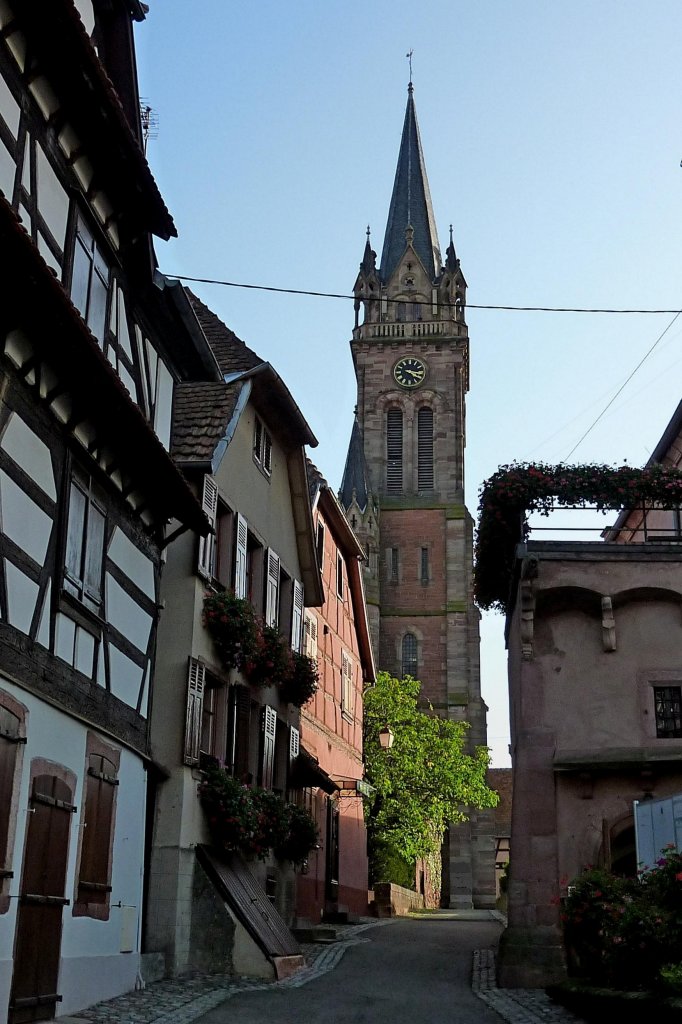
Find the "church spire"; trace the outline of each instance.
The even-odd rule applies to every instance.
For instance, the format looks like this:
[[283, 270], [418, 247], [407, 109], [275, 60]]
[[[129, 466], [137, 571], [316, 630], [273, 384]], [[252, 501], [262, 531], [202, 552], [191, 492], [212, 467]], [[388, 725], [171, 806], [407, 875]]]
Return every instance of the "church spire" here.
[[441, 271], [441, 257], [414, 102], [412, 81], [408, 87], [408, 97], [399, 155], [383, 247], [380, 270], [382, 281], [386, 283], [396, 268], [405, 250], [407, 228], [413, 228], [412, 244], [431, 279], [435, 279]]

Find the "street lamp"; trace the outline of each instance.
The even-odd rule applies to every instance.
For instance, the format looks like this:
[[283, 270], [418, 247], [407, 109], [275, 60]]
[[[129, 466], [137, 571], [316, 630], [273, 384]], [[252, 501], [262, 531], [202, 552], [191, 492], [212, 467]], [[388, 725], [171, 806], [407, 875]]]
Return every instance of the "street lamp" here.
[[382, 749], [387, 750], [392, 747], [394, 740], [394, 734], [389, 725], [387, 725], [381, 729], [379, 733], [379, 741]]

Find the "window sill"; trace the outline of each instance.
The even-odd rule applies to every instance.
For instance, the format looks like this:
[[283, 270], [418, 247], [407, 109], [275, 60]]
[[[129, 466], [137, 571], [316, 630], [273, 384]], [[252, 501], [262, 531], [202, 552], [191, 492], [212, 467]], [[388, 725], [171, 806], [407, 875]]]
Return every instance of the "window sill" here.
[[342, 717], [347, 723], [353, 724], [355, 720], [354, 715], [350, 712], [342, 708]]
[[102, 632], [106, 624], [105, 620], [67, 591], [62, 589], [59, 598], [59, 611], [68, 613], [77, 624], [90, 633], [97, 639], [101, 639]]
[[269, 483], [271, 482], [272, 472], [265, 469], [261, 462], [253, 455], [252, 460], [257, 469], [268, 482]]

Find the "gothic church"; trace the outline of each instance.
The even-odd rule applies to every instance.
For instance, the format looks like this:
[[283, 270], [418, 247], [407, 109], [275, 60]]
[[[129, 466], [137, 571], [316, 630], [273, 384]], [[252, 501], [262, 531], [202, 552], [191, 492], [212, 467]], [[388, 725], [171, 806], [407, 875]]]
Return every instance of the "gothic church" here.
[[[469, 746], [486, 745], [486, 707], [480, 695], [479, 614], [472, 597], [473, 520], [464, 503], [465, 399], [469, 384], [469, 343], [466, 319], [466, 283], [451, 237], [442, 261], [410, 82], [398, 162], [379, 268], [368, 236], [355, 287], [355, 325], [351, 342], [358, 392], [356, 415], [339, 498], [367, 553], [365, 577], [369, 617], [377, 666], [396, 676], [411, 675], [422, 681], [422, 695], [442, 717], [470, 722]], [[451, 827], [444, 846], [442, 905], [456, 908], [495, 906], [493, 813], [471, 809], [469, 821]]]

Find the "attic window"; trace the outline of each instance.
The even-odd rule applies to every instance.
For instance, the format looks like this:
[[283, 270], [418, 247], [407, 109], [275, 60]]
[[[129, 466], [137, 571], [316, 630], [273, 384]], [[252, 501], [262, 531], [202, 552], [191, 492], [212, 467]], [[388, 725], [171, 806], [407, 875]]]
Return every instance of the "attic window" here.
[[254, 436], [253, 455], [256, 462], [267, 475], [271, 475], [272, 440], [269, 433], [260, 419], [256, 417], [255, 423]]

